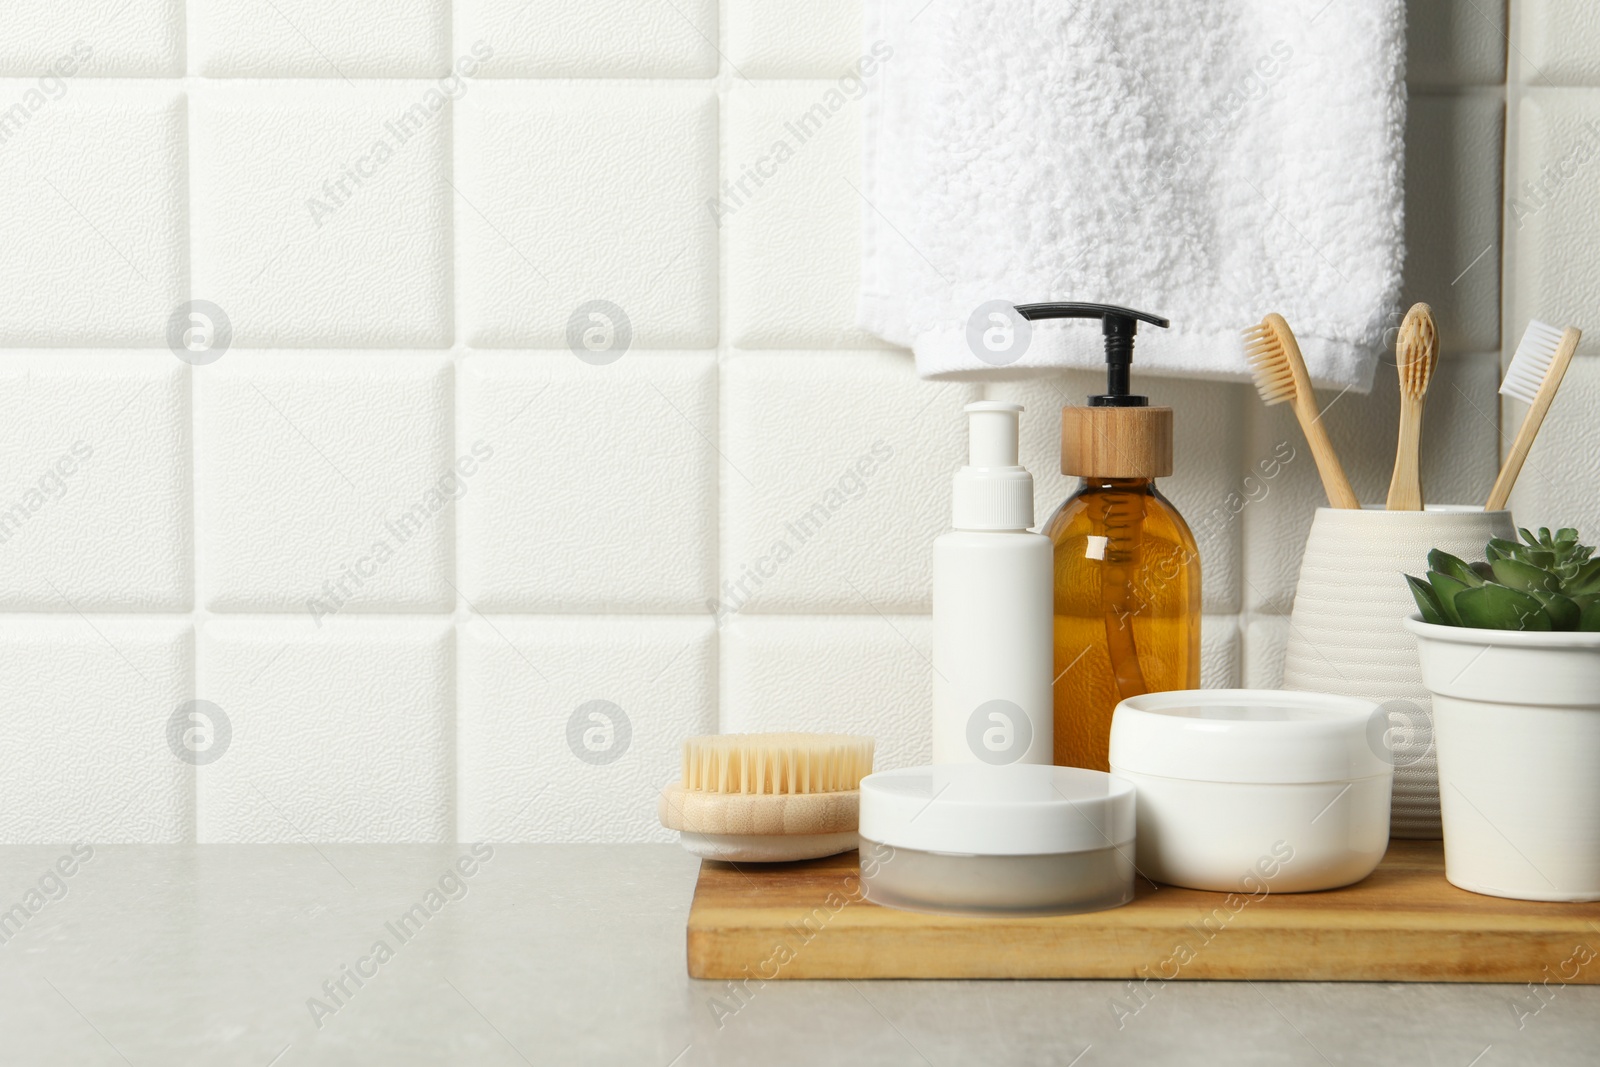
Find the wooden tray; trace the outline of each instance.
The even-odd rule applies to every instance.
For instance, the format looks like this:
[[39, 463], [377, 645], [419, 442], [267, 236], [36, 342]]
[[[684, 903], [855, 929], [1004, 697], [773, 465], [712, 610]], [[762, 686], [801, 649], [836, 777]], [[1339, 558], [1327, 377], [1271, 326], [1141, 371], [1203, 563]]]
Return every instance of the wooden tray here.
[[985, 919], [923, 915], [879, 907], [861, 899], [856, 852], [803, 863], [763, 866], [703, 861], [688, 921], [687, 956], [690, 977], [710, 979], [980, 978], [1220, 979], [1600, 983], [1600, 904], [1545, 904], [1471, 894], [1446, 883], [1440, 842], [1395, 841], [1375, 873], [1354, 887], [1321, 893], [1272, 895], [1255, 899], [1160, 886], [1141, 880], [1136, 900], [1121, 908], [1078, 916]]

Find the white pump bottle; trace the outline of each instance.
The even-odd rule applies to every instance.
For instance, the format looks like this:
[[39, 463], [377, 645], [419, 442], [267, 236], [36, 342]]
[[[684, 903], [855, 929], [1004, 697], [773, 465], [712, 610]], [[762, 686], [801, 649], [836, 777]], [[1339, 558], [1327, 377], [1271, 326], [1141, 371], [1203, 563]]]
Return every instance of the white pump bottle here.
[[1033, 477], [1019, 464], [1018, 419], [1022, 405], [986, 401], [969, 404], [969, 462], [954, 475], [953, 530], [935, 540], [933, 564], [933, 763], [1053, 763], [1053, 549], [1048, 537], [1028, 531], [1033, 522]]

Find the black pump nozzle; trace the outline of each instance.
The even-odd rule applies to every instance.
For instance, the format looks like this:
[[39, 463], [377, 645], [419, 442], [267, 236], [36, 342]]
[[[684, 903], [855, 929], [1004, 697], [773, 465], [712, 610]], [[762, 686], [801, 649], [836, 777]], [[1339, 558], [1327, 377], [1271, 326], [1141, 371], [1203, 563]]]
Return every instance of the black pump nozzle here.
[[1130, 394], [1130, 370], [1137, 322], [1142, 321], [1164, 328], [1171, 326], [1169, 319], [1124, 307], [1103, 304], [1066, 302], [1016, 305], [1016, 310], [1029, 321], [1050, 318], [1098, 318], [1102, 320], [1108, 379], [1107, 394], [1088, 397], [1088, 405], [1096, 407], [1142, 407], [1148, 404], [1147, 397]]

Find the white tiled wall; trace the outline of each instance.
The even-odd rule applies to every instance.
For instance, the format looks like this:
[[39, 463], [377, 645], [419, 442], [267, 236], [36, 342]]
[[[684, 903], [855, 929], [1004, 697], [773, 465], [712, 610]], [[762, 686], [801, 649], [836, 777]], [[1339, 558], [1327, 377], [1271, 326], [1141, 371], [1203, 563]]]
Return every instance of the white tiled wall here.
[[[1600, 305], [1600, 8], [1577, 0], [1519, 0], [1513, 3], [1507, 93], [1508, 130], [1506, 167], [1504, 345], [1510, 353], [1527, 318], [1588, 328], [1558, 398], [1530, 455], [1510, 504], [1523, 524], [1576, 525], [1586, 533], [1600, 529], [1600, 315], [1594, 314]], [[1518, 403], [1505, 403], [1504, 425], [1516, 428], [1526, 410]]]
[[[274, 0], [132, 0], [108, 6], [13, 0], [0, 15], [0, 200], [13, 224], [0, 248], [0, 490], [1, 840], [291, 841], [655, 839], [654, 789], [674, 775], [678, 739], [694, 731], [794, 728], [870, 730], [886, 766], [926, 756], [929, 542], [948, 522], [948, 475], [963, 451], [962, 404], [983, 395], [1021, 399], [1042, 520], [1070, 488], [1057, 471], [1056, 408], [1091, 390], [1091, 374], [986, 388], [918, 382], [907, 357], [855, 329], [861, 103], [853, 97], [779, 166], [745, 178], [787, 120], [825, 96], [861, 52], [859, 1]], [[1575, 521], [1600, 536], [1600, 296], [1600, 59], [1600, 17], [1578, 0], [1412, 0], [1407, 297], [1434, 304], [1447, 358], [1429, 402], [1425, 484], [1435, 501], [1481, 500], [1497, 462], [1499, 364], [1529, 315], [1595, 327], [1524, 476], [1516, 507], [1527, 522]], [[1147, 392], [1178, 409], [1178, 469], [1165, 488], [1203, 535], [1205, 683], [1276, 685], [1300, 547], [1320, 486], [1287, 412], [1262, 410], [1249, 386], [1147, 380]], [[1392, 372], [1370, 397], [1328, 395], [1330, 428], [1361, 495], [1381, 500], [1391, 464], [1397, 401]], [[228, 315], [232, 346], [215, 363], [190, 367], [167, 349], [168, 318], [184, 300], [211, 300]], [[612, 362], [568, 346], [591, 300], [622, 308], [629, 349]], [[1300, 451], [1265, 489], [1247, 481], [1284, 441]], [[1535, 207], [1502, 197], [1525, 179], [1550, 185]]]

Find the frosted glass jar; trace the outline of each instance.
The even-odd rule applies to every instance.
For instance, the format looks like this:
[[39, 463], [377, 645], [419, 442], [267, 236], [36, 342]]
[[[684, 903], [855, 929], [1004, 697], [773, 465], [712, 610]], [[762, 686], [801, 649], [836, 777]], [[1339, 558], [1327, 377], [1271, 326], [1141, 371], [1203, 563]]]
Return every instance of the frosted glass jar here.
[[1379, 707], [1370, 701], [1320, 694], [1259, 690], [1192, 690], [1140, 695], [1120, 702], [1112, 719], [1110, 750], [1112, 773], [1130, 782], [1137, 792], [1137, 863], [1142, 874], [1167, 884], [1219, 892], [1302, 892], [1328, 889], [1357, 882], [1371, 873], [1387, 849], [1393, 759], [1383, 740], [1387, 723]]
[[877, 772], [862, 780], [860, 824], [863, 889], [868, 901], [907, 910], [975, 915], [1064, 914], [1112, 908], [1133, 900], [1135, 805], [1133, 788], [1103, 772], [1032, 764], [1006, 765], [952, 764]]

